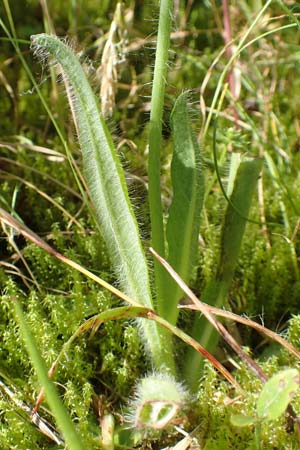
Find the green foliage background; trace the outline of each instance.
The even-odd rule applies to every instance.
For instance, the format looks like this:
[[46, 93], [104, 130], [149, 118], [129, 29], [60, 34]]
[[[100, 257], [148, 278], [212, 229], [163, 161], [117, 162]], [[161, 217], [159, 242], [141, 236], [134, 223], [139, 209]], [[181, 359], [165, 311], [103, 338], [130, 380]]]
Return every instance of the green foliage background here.
[[[238, 151], [254, 156], [268, 154], [276, 169], [275, 174], [266, 158], [263, 176], [263, 192], [267, 234], [256, 224], [248, 224], [241, 254], [228, 302], [233, 311], [262, 320], [269, 328], [283, 332], [289, 327], [288, 336], [295, 346], [299, 346], [300, 326], [298, 314], [300, 293], [298, 220], [300, 215], [299, 139], [300, 75], [299, 28], [290, 28], [257, 41], [242, 54], [239, 62], [242, 72], [242, 91], [236, 106], [242, 126], [237, 130], [232, 119], [233, 102], [228, 94], [224, 108], [226, 114], [218, 119], [218, 153], [225, 156], [219, 162], [226, 183], [228, 151]], [[1, 123], [0, 152], [0, 205], [10, 211], [62, 253], [92, 270], [107, 281], [116, 283], [103, 243], [83, 202], [66, 158], [56, 159], [39, 151], [32, 151], [32, 145], [63, 152], [62, 146], [10, 43], [4, 37], [1, 41], [0, 64], [0, 119]], [[0, 376], [29, 406], [34, 404], [39, 388], [13, 316], [12, 298], [19, 298], [46, 362], [50, 366], [66, 340], [87, 317], [117, 305], [118, 301], [73, 270], [65, 267], [43, 251], [6, 228], [1, 235]], [[55, 374], [57, 386], [88, 448], [99, 448], [99, 413], [114, 412], [121, 424], [124, 405], [133, 392], [135, 382], [148, 368], [134, 323], [111, 322], [102, 327], [94, 337], [84, 336], [77, 340]], [[149, 222], [145, 187], [147, 168], [146, 138], [153, 59], [153, 37], [157, 16], [157, 2], [126, 1], [127, 12], [134, 17], [128, 23], [128, 55], [119, 68], [119, 84], [114, 115], [109, 122], [128, 176], [129, 184], [144, 238], [149, 237]], [[196, 133], [200, 130], [203, 118], [199, 108], [199, 89], [210, 66], [224, 45], [222, 34], [222, 14], [220, 2], [179, 1], [176, 10], [163, 130], [165, 142], [162, 155], [164, 206], [167, 211], [170, 200], [170, 179], [169, 170], [171, 150], [169, 117], [174, 100], [183, 89], [191, 89], [191, 103]], [[226, 406], [229, 389], [208, 366], [193, 412], [188, 411], [184, 425], [189, 430], [200, 423], [199, 440], [204, 449], [226, 448], [255, 449], [250, 430], [234, 430], [229, 423], [230, 413], [253, 411], [259, 383], [243, 368], [235, 373], [249, 395], [248, 401]], [[88, 0], [53, 1], [48, 4], [51, 19], [58, 35], [70, 37], [76, 48], [97, 68], [116, 2]], [[203, 144], [207, 188], [201, 227], [200, 254], [193, 288], [199, 296], [214, 272], [219, 251], [218, 242], [226, 202], [217, 183], [212, 162], [212, 131]], [[4, 449], [18, 448], [42, 449], [57, 447], [31, 425], [28, 417], [4, 394], [1, 399], [0, 447]], [[21, 44], [22, 51], [68, 141], [76, 162], [80, 166], [80, 155], [62, 87], [52, 83], [47, 68], [42, 71], [30, 52], [28, 43]], [[284, 365], [297, 365], [288, 355], [250, 330], [232, 325], [232, 330], [262, 363], [267, 373], [271, 374]], [[43, 32], [45, 18], [39, 1], [10, 2], [18, 37], [28, 41], [30, 35]], [[252, 20], [259, 2], [231, 1], [232, 36], [238, 38]], [[287, 434], [282, 420], [264, 429], [264, 449], [297, 448], [297, 437]], [[269, 21], [260, 25], [256, 35], [289, 22], [275, 1], [268, 11]], [[227, 60], [224, 54], [213, 69], [203, 97], [209, 107], [220, 74]], [[163, 433], [160, 444], [148, 438], [139, 448], [161, 448], [178, 440], [174, 430]], [[188, 331], [190, 315], [183, 313], [179, 323]], [[256, 220], [261, 219], [257, 200], [253, 206], [252, 216]], [[0, 17], [7, 24], [4, 6], [0, 4]], [[46, 193], [61, 209], [49, 202], [41, 193]], [[178, 344], [178, 360], [186, 349]], [[95, 91], [100, 89], [91, 70]], [[52, 420], [48, 412], [43, 410], [44, 416]], [[62, 208], [78, 221], [71, 220]], [[28, 263], [29, 272], [19, 254]]]

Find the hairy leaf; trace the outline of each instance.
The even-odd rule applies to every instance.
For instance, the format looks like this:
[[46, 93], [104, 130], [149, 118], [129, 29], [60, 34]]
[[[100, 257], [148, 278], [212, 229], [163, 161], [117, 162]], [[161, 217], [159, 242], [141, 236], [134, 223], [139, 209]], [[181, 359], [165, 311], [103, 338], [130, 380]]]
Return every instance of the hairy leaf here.
[[[173, 187], [173, 200], [170, 209], [166, 232], [168, 245], [168, 262], [185, 282], [189, 282], [191, 272], [197, 255], [198, 237], [201, 211], [203, 202], [204, 184], [204, 180], [201, 168], [200, 148], [193, 134], [189, 119], [187, 101], [187, 93], [183, 93], [178, 97], [171, 115], [171, 122], [173, 134], [174, 148], [171, 170], [172, 183]], [[167, 275], [167, 293], [167, 301], [164, 301], [161, 310], [162, 314], [175, 324], [178, 314], [177, 305], [182, 292], [178, 285]]]

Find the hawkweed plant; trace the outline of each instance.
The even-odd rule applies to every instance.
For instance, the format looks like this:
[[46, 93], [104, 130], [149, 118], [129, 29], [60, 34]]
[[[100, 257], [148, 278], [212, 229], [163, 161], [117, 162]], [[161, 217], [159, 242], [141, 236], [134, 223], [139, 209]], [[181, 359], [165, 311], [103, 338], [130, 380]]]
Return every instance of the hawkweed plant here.
[[[99, 107], [98, 101], [74, 52], [64, 41], [54, 36], [42, 34], [32, 37], [32, 47], [37, 57], [51, 59], [58, 67], [64, 81], [83, 156], [84, 173], [90, 196], [120, 286], [124, 292], [144, 307], [155, 309], [150, 287], [149, 268], [139, 235], [138, 227], [130, 201], [123, 171], [114, 144]], [[149, 196], [152, 233], [152, 244], [155, 250], [165, 256], [182, 279], [188, 283], [195, 260], [204, 190], [200, 148], [193, 134], [189, 118], [187, 103], [187, 94], [181, 94], [175, 103], [171, 116], [174, 145], [171, 173], [173, 197], [166, 226], [166, 241], [162, 215], [159, 169], [161, 138], [161, 126], [165, 75], [163, 69], [167, 66], [168, 32], [171, 12], [171, 2], [161, 2], [157, 57], [154, 72], [153, 91], [149, 138]], [[146, 425], [160, 428], [159, 423], [167, 424], [178, 410], [181, 400], [185, 400], [181, 386], [175, 382], [176, 376], [172, 338], [170, 334], [152, 321], [139, 320], [138, 323], [145, 346], [151, 356], [151, 362], [158, 378], [151, 376], [151, 381], [142, 381], [138, 389], [141, 407], [135, 409], [139, 416], [134, 423], [141, 425], [143, 419]], [[241, 242], [246, 220], [237, 216], [233, 219], [228, 213], [225, 220], [223, 244], [224, 254], [221, 265], [225, 274], [218, 274], [218, 297], [222, 297], [229, 285]], [[155, 280], [157, 312], [172, 325], [176, 324], [178, 313], [178, 303], [182, 295], [181, 289], [161, 266], [156, 263]], [[250, 161], [242, 163], [232, 194], [232, 200], [244, 215], [248, 214], [253, 190], [260, 168], [260, 163]], [[188, 361], [185, 366], [188, 374], [194, 371], [193, 364]], [[223, 265], [224, 260], [231, 262], [228, 269]], [[195, 379], [199, 379], [199, 371], [195, 370]], [[236, 237], [232, 242], [231, 235], [233, 230]]]
[[[51, 58], [58, 67], [64, 81], [83, 157], [84, 173], [90, 196], [120, 286], [124, 292], [140, 304], [151, 309], [155, 309], [150, 288], [149, 269], [141, 242], [137, 223], [129, 197], [124, 174], [111, 136], [101, 113], [97, 99], [73, 50], [62, 40], [52, 35], [41, 34], [31, 38], [35, 55], [42, 59]], [[174, 188], [174, 200], [168, 226], [168, 244], [172, 262], [186, 280], [189, 272], [192, 250], [197, 238], [201, 205], [201, 193], [204, 189], [200, 185], [201, 175], [199, 150], [196, 141], [192, 138], [187, 114], [186, 97], [184, 94], [175, 105], [173, 115], [173, 124], [174, 134], [179, 136], [175, 150], [176, 157], [173, 162], [175, 183]], [[181, 385], [175, 382], [176, 374], [171, 334], [152, 321], [139, 320], [138, 325], [154, 371], [159, 374], [156, 385], [158, 391], [157, 404], [153, 388], [151, 402], [147, 393], [143, 394], [144, 386], [149, 387], [148, 383], [142, 382], [139, 392], [139, 397], [144, 408], [154, 408], [156, 413], [145, 414], [141, 408], [137, 409], [140, 417], [151, 418], [151, 425], [155, 416], [162, 423], [167, 423], [178, 410], [180, 399], [184, 400]], [[157, 58], [154, 71], [152, 110], [150, 118], [149, 159], [149, 172], [150, 208], [153, 225], [152, 230], [152, 245], [164, 254], [160, 243], [164, 241], [164, 231], [157, 223], [162, 223], [162, 213], [158, 214], [152, 211], [160, 204], [159, 157], [159, 150], [161, 146], [161, 124], [163, 107], [164, 85], [172, 11], [170, 1], [161, 2], [159, 26]], [[169, 298], [174, 298], [173, 302], [166, 307], [166, 298], [158, 286], [157, 308], [164, 318], [174, 324], [177, 316], [177, 304], [180, 297], [176, 284], [169, 280], [169, 284], [173, 283], [173, 289], [169, 289]], [[191, 176], [185, 177], [187, 186], [182, 186], [180, 168], [186, 166]], [[170, 390], [165, 385], [161, 392], [161, 375], [170, 383]], [[156, 274], [157, 285], [161, 286], [162, 268]], [[176, 407], [166, 409], [166, 401], [174, 406], [174, 392], [176, 392]], [[185, 223], [176, 225], [177, 217], [183, 218]], [[189, 239], [192, 235], [192, 242], [184, 244], [183, 237]], [[189, 198], [191, 211], [183, 211], [182, 207], [187, 208]], [[177, 254], [184, 249], [181, 262]], [[138, 418], [134, 421], [140, 424], [142, 420]], [[159, 191], [159, 204], [156, 200]], [[163, 277], [168, 280], [166, 272]]]

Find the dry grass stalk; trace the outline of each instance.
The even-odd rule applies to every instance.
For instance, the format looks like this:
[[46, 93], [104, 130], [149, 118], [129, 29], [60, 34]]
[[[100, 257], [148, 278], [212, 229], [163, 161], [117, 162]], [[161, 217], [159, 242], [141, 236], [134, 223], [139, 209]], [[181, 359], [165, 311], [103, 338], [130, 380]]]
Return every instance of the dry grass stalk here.
[[101, 65], [97, 71], [97, 75], [100, 79], [101, 86], [100, 87], [101, 109], [102, 113], [105, 117], [112, 116], [115, 105], [115, 98], [117, 89], [118, 73], [117, 67], [123, 62], [125, 58], [124, 56], [125, 36], [124, 6], [123, 2], [119, 2], [116, 7], [113, 20], [110, 27], [107, 40], [104, 47], [101, 61]]

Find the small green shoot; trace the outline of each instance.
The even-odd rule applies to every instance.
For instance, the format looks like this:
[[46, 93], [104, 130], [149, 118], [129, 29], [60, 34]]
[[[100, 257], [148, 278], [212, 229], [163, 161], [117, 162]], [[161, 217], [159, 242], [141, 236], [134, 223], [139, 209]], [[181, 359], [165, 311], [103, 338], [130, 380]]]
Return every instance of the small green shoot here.
[[289, 404], [295, 395], [299, 387], [299, 373], [297, 369], [287, 369], [277, 373], [267, 381], [260, 392], [256, 406], [256, 416], [238, 415], [232, 415], [230, 420], [233, 426], [242, 427], [255, 425], [256, 441], [256, 447], [258, 450], [262, 448], [261, 443], [261, 424], [264, 422], [275, 420], [284, 414]]
[[295, 369], [287, 369], [276, 374], [269, 380], [265, 384], [260, 394], [257, 404], [257, 417], [262, 420], [275, 420], [283, 414], [296, 392], [299, 386], [299, 372]]
[[280, 371], [266, 382], [259, 395], [256, 407], [256, 416], [247, 416], [240, 414], [236, 414], [231, 416], [230, 420], [232, 424], [237, 427], [246, 427], [251, 425], [255, 425], [255, 438], [256, 450], [262, 450], [262, 432], [261, 427], [263, 422], [267, 422], [278, 419], [286, 410], [289, 404], [295, 395], [300, 383], [299, 374], [298, 369], [288, 369]]

